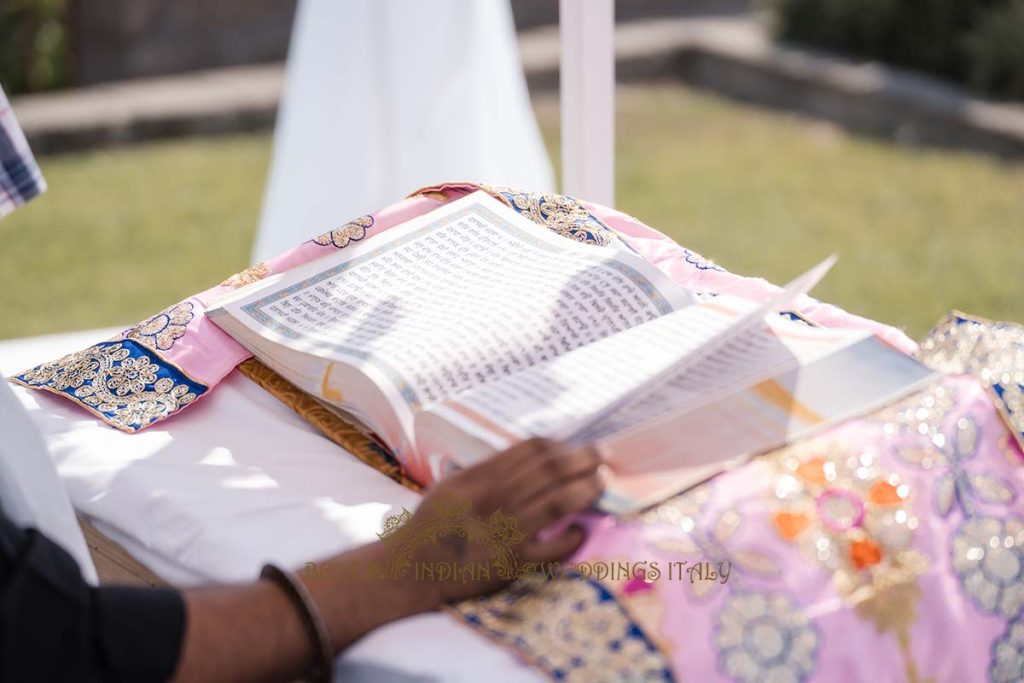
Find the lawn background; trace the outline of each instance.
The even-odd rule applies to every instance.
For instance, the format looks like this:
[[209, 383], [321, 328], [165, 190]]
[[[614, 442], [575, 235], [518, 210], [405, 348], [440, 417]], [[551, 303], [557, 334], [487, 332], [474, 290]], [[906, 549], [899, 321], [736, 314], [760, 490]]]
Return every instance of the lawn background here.
[[[826, 124], [736, 103], [674, 85], [619, 87], [617, 103], [617, 206], [733, 271], [782, 282], [829, 254], [838, 252], [841, 261], [814, 294], [850, 310], [906, 328], [917, 338], [946, 310], [957, 308], [987, 317], [1024, 321], [1024, 165], [969, 153], [913, 149], [848, 135]], [[0, 339], [134, 322], [247, 266], [269, 160], [269, 134], [170, 141], [40, 159], [50, 187], [47, 194], [0, 222]], [[556, 98], [546, 95], [535, 101], [539, 122], [557, 164], [558, 114]], [[333, 226], [308, 226], [309, 237]]]

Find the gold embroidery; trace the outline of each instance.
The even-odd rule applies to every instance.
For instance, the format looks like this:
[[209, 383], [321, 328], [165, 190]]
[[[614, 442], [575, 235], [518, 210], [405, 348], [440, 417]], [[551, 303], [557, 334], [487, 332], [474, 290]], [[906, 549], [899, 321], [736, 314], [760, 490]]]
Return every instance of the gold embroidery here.
[[317, 244], [339, 248], [345, 247], [352, 241], [359, 241], [365, 237], [367, 229], [373, 226], [374, 222], [374, 218], [370, 215], [366, 215], [355, 219], [336, 229], [316, 237], [312, 241]]
[[458, 603], [449, 609], [499, 643], [517, 648], [523, 656], [551, 675], [562, 681], [626, 680], [661, 681], [673, 680], [671, 670], [664, 656], [646, 637], [608, 590], [596, 582], [574, 577], [551, 579], [535, 574], [519, 580], [505, 590], [486, 597]]
[[[615, 231], [587, 209], [584, 203], [572, 197], [554, 193], [532, 192], [499, 186], [493, 186], [480, 183], [466, 182], [462, 183], [448, 183], [420, 188], [407, 197], [428, 197], [442, 202], [449, 201], [446, 192], [449, 188], [464, 190], [473, 189], [484, 191], [536, 223], [570, 239], [581, 242], [603, 246], [610, 244], [615, 235]], [[719, 269], [708, 261], [703, 267]]]
[[970, 373], [993, 392], [1001, 414], [1015, 434], [1019, 444], [1024, 448], [1024, 326], [975, 318], [959, 312], [953, 312], [937, 325], [919, 347], [918, 356], [926, 366], [948, 373]]
[[[967, 413], [954, 421], [950, 418], [956, 395], [940, 385], [933, 385], [929, 389], [877, 414], [888, 434], [902, 432], [902, 437], [914, 444], [895, 447], [897, 457], [922, 467], [938, 469], [933, 498], [938, 515], [945, 518], [958, 509], [964, 516], [949, 539], [951, 568], [962, 590], [981, 613], [1010, 619], [1005, 637], [1011, 639], [1024, 602], [1024, 520], [1005, 511], [994, 514], [985, 510], [989, 506], [1006, 507], [1017, 498], [1012, 484], [993, 472], [971, 470], [983, 464], [976, 460], [980, 442], [978, 421]], [[989, 676], [994, 680], [1015, 680], [1020, 677], [1004, 678], [991, 674], [999, 667], [1013, 664], [1015, 654], [993, 647]]]
[[921, 593], [917, 580], [927, 569], [926, 557], [910, 547], [912, 536], [920, 523], [910, 508], [911, 489], [896, 474], [883, 471], [876, 453], [832, 440], [816, 439], [777, 452], [767, 461], [777, 470], [770, 487], [776, 507], [771, 520], [781, 538], [800, 547], [804, 553], [830, 571], [835, 589], [854, 606], [860, 616], [871, 621], [881, 633], [894, 633], [902, 652], [907, 680], [920, 681], [910, 648], [910, 631], [917, 618], [917, 605]]
[[611, 243], [614, 233], [612, 229], [590, 212], [584, 204], [575, 198], [553, 193], [529, 192], [503, 187], [480, 185], [481, 188], [503, 200], [519, 213], [563, 236], [576, 241], [604, 246]]
[[121, 342], [105, 342], [27, 371], [10, 379], [28, 387], [45, 389], [71, 398], [116, 427], [125, 431], [135, 431], [172, 414], [191, 403], [207, 389], [204, 385], [191, 381], [172, 365], [163, 363], [158, 357], [148, 357], [151, 352], [126, 340]]
[[921, 595], [921, 590], [915, 578], [911, 579], [897, 575], [891, 575], [876, 583], [872, 594], [856, 604], [856, 611], [859, 616], [873, 622], [880, 633], [895, 633], [904, 662], [904, 670], [908, 683], [930, 683], [934, 678], [922, 678], [912, 654], [911, 645], [911, 629], [917, 620], [917, 608]]
[[222, 282], [220, 286], [229, 286], [237, 289], [262, 279], [268, 274], [270, 270], [269, 266], [264, 261], [235, 274]]
[[184, 301], [168, 308], [121, 333], [114, 340], [131, 339], [157, 351], [166, 351], [171, 349], [177, 340], [184, 336], [188, 325], [194, 319], [194, 304], [189, 301]]

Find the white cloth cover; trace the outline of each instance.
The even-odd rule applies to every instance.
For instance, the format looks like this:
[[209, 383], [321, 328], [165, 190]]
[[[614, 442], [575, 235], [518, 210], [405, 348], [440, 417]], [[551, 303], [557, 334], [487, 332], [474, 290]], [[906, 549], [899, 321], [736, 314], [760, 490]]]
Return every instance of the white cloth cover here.
[[[181, 586], [253, 579], [265, 561], [295, 567], [375, 539], [386, 515], [417, 506], [419, 496], [366, 466], [323, 437], [289, 409], [236, 371], [209, 396], [185, 413], [137, 434], [121, 433], [61, 398], [15, 386], [12, 390], [40, 432], [75, 508], [160, 576]], [[545, 680], [536, 671], [449, 616], [437, 613], [403, 620], [378, 629], [349, 649], [339, 660], [338, 681], [495, 681], [512, 683]], [[0, 342], [0, 374], [10, 374], [110, 337], [113, 329]], [[7, 460], [6, 410], [3, 406], [4, 438], [0, 451]], [[59, 482], [49, 485], [50, 492], [60, 491]]]
[[263, 261], [307, 239], [388, 204], [417, 188], [443, 180], [471, 180], [543, 190], [555, 190], [552, 169], [531, 108], [520, 59], [508, 0], [348, 0], [301, 0], [295, 22], [267, 189], [252, 261]]
[[0, 504], [8, 517], [20, 527], [37, 529], [68, 551], [77, 562], [86, 581], [95, 585], [97, 581], [96, 571], [67, 494], [47, 453], [46, 447], [37, 429], [7, 383], [0, 381]]

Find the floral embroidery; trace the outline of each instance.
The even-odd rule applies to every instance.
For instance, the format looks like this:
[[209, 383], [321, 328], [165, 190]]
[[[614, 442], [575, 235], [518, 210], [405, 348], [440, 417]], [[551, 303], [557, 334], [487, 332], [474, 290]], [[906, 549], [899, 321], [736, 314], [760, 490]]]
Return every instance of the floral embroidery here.
[[310, 241], [323, 246], [333, 246], [340, 249], [346, 247], [350, 242], [362, 240], [366, 235], [367, 230], [373, 226], [374, 218], [370, 215], [365, 215], [351, 221], [340, 227], [315, 238]]
[[840, 442], [818, 439], [781, 451], [770, 460], [778, 470], [770, 486], [775, 508], [770, 520], [781, 538], [800, 547], [803, 553], [831, 572], [834, 590], [855, 606], [857, 614], [873, 623], [881, 633], [894, 633], [901, 650], [907, 681], [918, 681], [919, 677], [910, 647], [911, 629], [917, 620], [917, 607], [922, 593], [916, 579], [928, 569], [926, 557], [909, 546], [919, 522], [910, 507], [910, 489], [896, 474], [883, 471], [876, 453]]
[[583, 203], [572, 197], [553, 193], [527, 192], [504, 187], [494, 187], [480, 186], [501, 198], [520, 214], [561, 235], [579, 242], [604, 246], [610, 244], [614, 236], [614, 231], [596, 216], [589, 211]]
[[236, 289], [261, 280], [269, 274], [270, 269], [267, 263], [261, 262], [235, 274], [222, 282], [220, 286], [229, 286]]
[[1003, 415], [1024, 448], [1024, 326], [1007, 323], [993, 322], [954, 312], [938, 324], [920, 346], [918, 354], [923, 363], [933, 368], [950, 373], [970, 373], [992, 390]]
[[141, 357], [139, 358], [125, 358], [120, 365], [110, 369], [106, 384], [108, 389], [112, 390], [117, 396], [124, 396], [132, 394], [137, 394], [145, 390], [146, 385], [155, 383], [159, 367], [152, 363], [147, 358]]
[[684, 260], [694, 266], [699, 270], [712, 270], [722, 272], [727, 272], [723, 268], [714, 263], [713, 261], [683, 246], [682, 250], [684, 253]]
[[1020, 630], [1014, 627], [1024, 605], [1024, 521], [1018, 517], [984, 511], [986, 507], [1004, 508], [1016, 499], [1016, 493], [1009, 482], [990, 472], [978, 471], [974, 462], [981, 436], [977, 421], [969, 415], [962, 415], [953, 422], [950, 418], [955, 402], [955, 393], [940, 384], [935, 385], [877, 414], [887, 433], [900, 433], [912, 444], [896, 446], [896, 454], [903, 460], [926, 469], [941, 468], [933, 493], [933, 502], [939, 517], [947, 517], [958, 509], [963, 516], [950, 541], [950, 564], [961, 588], [981, 613], [1010, 619], [1004, 639], [993, 645], [990, 672], [992, 680], [1019, 680], [1019, 676], [1006, 674], [1020, 668]]
[[[727, 510], [708, 516], [705, 506], [710, 497], [712, 488], [710, 482], [668, 500], [654, 508], [637, 516], [638, 520], [649, 527], [650, 545], [653, 550], [690, 561], [697, 560], [696, 566], [700, 566], [700, 557], [715, 558], [721, 573], [728, 572], [733, 583], [740, 582], [743, 575], [765, 579], [778, 579], [780, 568], [774, 558], [755, 548], [746, 546], [736, 547], [730, 542], [743, 523], [743, 518], [735, 510]], [[709, 595], [717, 584], [713, 581], [689, 581], [683, 583], [696, 599], [702, 599]]]
[[630, 618], [609, 590], [596, 581], [569, 574], [556, 579], [547, 579], [539, 574], [533, 574], [518, 581], [505, 590], [490, 596], [457, 604], [451, 609], [460, 617], [499, 643], [517, 648], [524, 656], [558, 681], [674, 681], [672, 672], [664, 656]]
[[[712, 495], [713, 483], [708, 482], [674, 498], [636, 517], [653, 537], [651, 544], [653, 549], [689, 559], [700, 555], [717, 558], [721, 569], [729, 572], [728, 586], [738, 586], [716, 611], [712, 644], [718, 654], [719, 668], [733, 681], [803, 681], [811, 675], [816, 663], [820, 638], [816, 628], [796, 600], [785, 592], [757, 587], [755, 583], [780, 580], [781, 571], [775, 558], [761, 550], [747, 545], [736, 546], [733, 538], [744, 521], [735, 508], [712, 512], [707, 504]], [[682, 585], [690, 585], [695, 598], [703, 600], [722, 593], [711, 592], [714, 582], [691, 581]]]
[[206, 391], [207, 387], [186, 377], [179, 369], [161, 359], [144, 346], [129, 340], [102, 342], [83, 351], [70, 354], [56, 361], [41, 365], [11, 378], [15, 382], [31, 388], [41, 388], [65, 395], [105, 419], [108, 423], [125, 431], [135, 431], [171, 415], [190, 404]]
[[771, 520], [781, 538], [802, 548], [803, 552], [831, 571], [836, 588], [843, 595], [850, 596], [854, 591], [872, 587], [885, 574], [899, 573], [909, 580], [924, 570], [924, 558], [909, 548], [912, 535], [920, 521], [909, 511], [910, 488], [895, 474], [882, 472], [876, 454], [831, 442], [812, 442], [782, 452], [774, 459], [779, 471], [771, 484], [776, 507]]
[[816, 630], [803, 610], [789, 598], [781, 594], [737, 593], [729, 597], [725, 607], [717, 613], [714, 641], [719, 653], [720, 666], [731, 679], [748, 683], [764, 681], [804, 681], [809, 677], [814, 667], [819, 641]]
[[1024, 604], [1024, 523], [1018, 518], [1002, 519], [989, 516], [967, 518], [957, 530], [952, 543], [952, 564], [963, 588], [971, 597], [977, 607], [986, 613], [1010, 617], [1017, 615]]
[[166, 351], [171, 349], [177, 340], [184, 336], [188, 325], [194, 319], [194, 304], [189, 301], [184, 301], [170, 307], [134, 326], [126, 330], [116, 337], [114, 341], [131, 339], [157, 351]]
[[1003, 636], [994, 642], [991, 649], [991, 660], [989, 668], [989, 680], [993, 683], [1016, 683], [1024, 679], [1024, 623], [1022, 619], [1024, 615], [1019, 615], [1009, 622]]

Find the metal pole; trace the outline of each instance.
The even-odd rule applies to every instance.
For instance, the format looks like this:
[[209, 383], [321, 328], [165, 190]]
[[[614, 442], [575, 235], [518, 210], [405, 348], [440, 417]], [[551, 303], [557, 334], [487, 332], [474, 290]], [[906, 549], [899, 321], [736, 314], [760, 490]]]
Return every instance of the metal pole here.
[[562, 158], [562, 193], [614, 207], [614, 89], [615, 85], [614, 22], [614, 0], [560, 0], [560, 27], [561, 49], [560, 83]]

